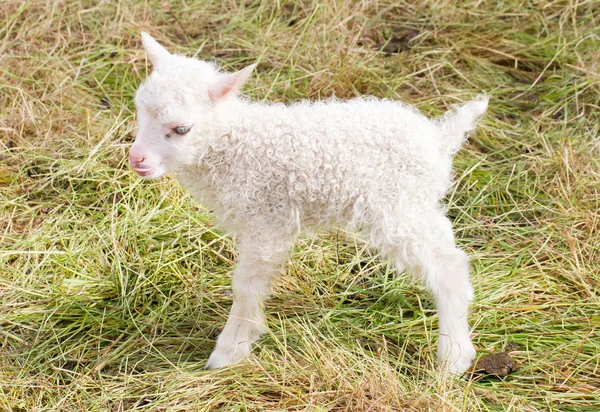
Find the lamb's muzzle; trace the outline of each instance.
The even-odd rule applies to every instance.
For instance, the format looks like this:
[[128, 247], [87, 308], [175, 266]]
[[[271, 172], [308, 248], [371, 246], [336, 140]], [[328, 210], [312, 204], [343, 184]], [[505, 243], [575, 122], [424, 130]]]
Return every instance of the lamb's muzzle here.
[[295, 238], [304, 229], [315, 230], [339, 225], [362, 232], [383, 256], [393, 261], [398, 269], [422, 280], [431, 292], [438, 308], [440, 334], [437, 357], [451, 372], [459, 374], [467, 369], [475, 355], [467, 321], [468, 304], [474, 295], [469, 280], [469, 257], [456, 245], [451, 225], [441, 202], [451, 183], [453, 157], [487, 108], [488, 100], [484, 95], [434, 120], [424, 117], [415, 109], [397, 101], [369, 97], [343, 101], [334, 99], [312, 103], [305, 101], [290, 105], [251, 102], [237, 95], [255, 65], [231, 74], [221, 73], [214, 64], [171, 54], [147, 34], [142, 33], [144, 47], [155, 69], [140, 87], [135, 98], [138, 113], [139, 131], [130, 153], [130, 165], [141, 176], [150, 180], [172, 171], [197, 199], [215, 212], [221, 224], [236, 236], [240, 253], [233, 280], [234, 301], [229, 318], [206, 367], [222, 367], [238, 361], [250, 353], [252, 345], [266, 329], [261, 303], [271, 293], [271, 283], [283, 270]]

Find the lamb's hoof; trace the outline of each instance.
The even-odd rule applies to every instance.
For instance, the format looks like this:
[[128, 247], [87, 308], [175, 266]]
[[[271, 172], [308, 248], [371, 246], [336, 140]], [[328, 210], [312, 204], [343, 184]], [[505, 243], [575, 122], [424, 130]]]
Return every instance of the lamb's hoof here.
[[[441, 361], [442, 369], [448, 371], [452, 375], [456, 377], [462, 377], [471, 366], [476, 356], [476, 352], [472, 344], [466, 342], [458, 348], [455, 348], [455, 356], [450, 355], [449, 357]], [[456, 355], [457, 351], [459, 355]]]
[[468, 356], [462, 357], [453, 362], [448, 365], [448, 370], [450, 374], [456, 377], [462, 377], [467, 370], [471, 367], [473, 359], [475, 358], [475, 354], [472, 356]]
[[217, 347], [212, 353], [209, 358], [205, 367], [205, 369], [211, 369], [220, 368], [232, 365], [239, 362], [248, 355], [251, 351], [237, 350], [224, 350]]

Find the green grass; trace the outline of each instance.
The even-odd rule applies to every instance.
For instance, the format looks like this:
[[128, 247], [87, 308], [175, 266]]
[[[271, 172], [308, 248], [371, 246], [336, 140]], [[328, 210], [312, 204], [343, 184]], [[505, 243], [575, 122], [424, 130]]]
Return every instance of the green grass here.
[[[600, 1], [436, 1], [412, 2], [328, 0], [324, 1], [106, 1], [3, 0], [0, 15], [0, 411], [118, 411], [261, 410], [434, 411], [593, 411], [600, 410], [600, 18]], [[473, 257], [473, 280], [476, 296], [470, 317], [479, 355], [501, 350], [507, 342], [516, 342], [521, 370], [505, 378], [470, 381], [439, 378], [435, 371], [437, 316], [429, 296], [379, 259], [362, 240], [341, 231], [303, 238], [266, 309], [270, 331], [247, 361], [226, 370], [202, 370], [230, 308], [229, 275], [236, 256], [232, 241], [213, 226], [213, 218], [170, 178], [150, 183], [140, 181], [126, 165], [126, 155], [135, 134], [133, 94], [149, 70], [141, 46], [139, 30], [147, 30], [172, 51], [217, 60], [229, 71], [257, 61], [258, 70], [246, 89], [251, 98], [284, 101], [369, 94], [404, 100], [433, 116], [485, 90], [492, 101], [478, 131], [456, 158], [456, 183], [447, 197], [459, 244]]]

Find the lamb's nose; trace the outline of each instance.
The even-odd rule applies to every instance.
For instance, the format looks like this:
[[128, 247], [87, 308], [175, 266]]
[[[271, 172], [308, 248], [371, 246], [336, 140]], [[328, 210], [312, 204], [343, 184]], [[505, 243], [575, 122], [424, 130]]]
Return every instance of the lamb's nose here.
[[134, 165], [142, 163], [145, 159], [145, 157], [139, 157], [130, 155], [129, 158], [131, 164]]

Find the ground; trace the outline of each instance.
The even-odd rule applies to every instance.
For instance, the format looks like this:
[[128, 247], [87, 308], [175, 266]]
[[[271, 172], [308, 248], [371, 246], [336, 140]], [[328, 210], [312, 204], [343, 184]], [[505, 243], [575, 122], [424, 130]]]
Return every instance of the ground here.
[[[3, 0], [0, 17], [0, 411], [124, 411], [283, 410], [296, 411], [493, 411], [600, 410], [600, 159], [600, 1], [369, 1], [132, 1]], [[215, 227], [210, 212], [197, 205], [171, 177], [144, 183], [127, 167], [127, 153], [136, 131], [133, 94], [150, 69], [141, 48], [140, 30], [148, 31], [172, 51], [217, 61], [230, 71], [257, 62], [259, 67], [245, 90], [251, 98], [281, 101], [371, 95], [404, 100], [432, 117], [485, 91], [492, 101], [479, 129], [455, 158], [456, 181], [446, 199], [459, 244], [472, 256], [475, 297], [471, 312], [472, 336], [480, 357], [504, 351], [508, 342], [518, 345], [509, 353], [521, 368], [505, 376], [469, 380], [440, 377], [435, 370], [437, 317], [429, 295], [379, 258], [360, 238], [340, 230], [302, 238], [266, 310], [270, 331], [248, 360], [232, 368], [205, 371], [203, 367], [230, 308], [229, 276], [236, 254], [231, 239]]]

